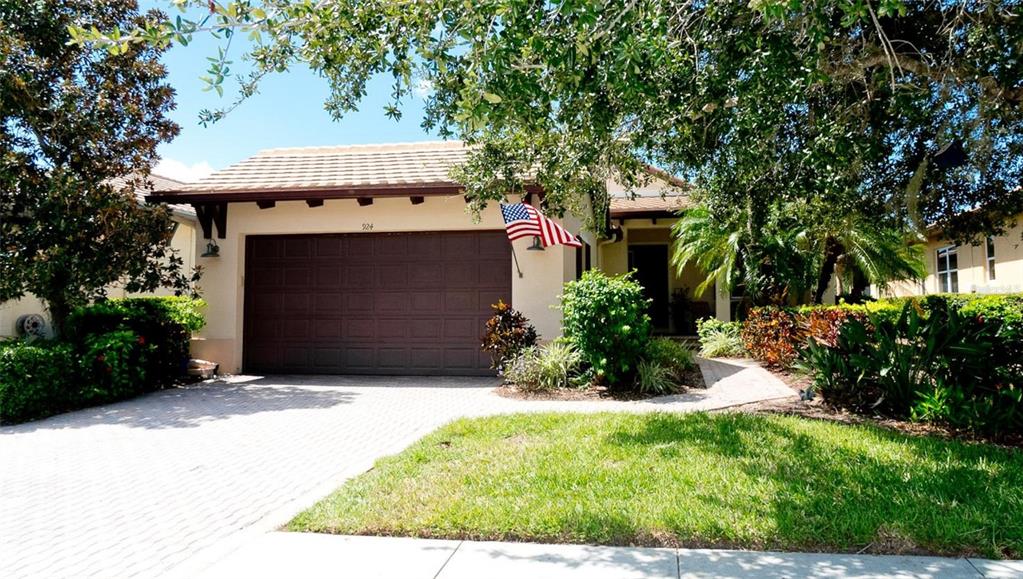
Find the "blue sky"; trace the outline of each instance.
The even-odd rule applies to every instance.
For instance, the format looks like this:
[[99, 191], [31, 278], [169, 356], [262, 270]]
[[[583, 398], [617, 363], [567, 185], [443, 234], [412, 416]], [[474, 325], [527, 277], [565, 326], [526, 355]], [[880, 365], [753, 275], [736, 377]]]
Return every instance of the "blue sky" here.
[[[207, 127], [198, 124], [199, 110], [220, 108], [231, 103], [237, 84], [234, 79], [229, 79], [223, 98], [212, 91], [206, 93], [201, 79], [208, 65], [206, 57], [216, 55], [217, 40], [203, 34], [187, 46], [172, 46], [163, 58], [168, 70], [168, 81], [175, 88], [177, 108], [170, 117], [181, 126], [181, 132], [175, 140], [160, 147], [162, 162], [157, 171], [171, 177], [193, 180], [212, 169], [221, 169], [266, 148], [297, 146], [399, 142], [437, 139], [420, 128], [423, 101], [416, 99], [405, 103], [403, 119], [397, 122], [384, 116], [383, 107], [388, 98], [390, 80], [386, 77], [377, 78], [371, 85], [359, 111], [348, 115], [340, 122], [334, 122], [322, 107], [327, 91], [327, 82], [304, 67], [265, 79], [259, 92], [222, 120]], [[247, 72], [246, 63], [240, 60], [241, 51], [234, 51], [232, 74]], [[177, 12], [160, 2], [147, 3], [172, 14]]]

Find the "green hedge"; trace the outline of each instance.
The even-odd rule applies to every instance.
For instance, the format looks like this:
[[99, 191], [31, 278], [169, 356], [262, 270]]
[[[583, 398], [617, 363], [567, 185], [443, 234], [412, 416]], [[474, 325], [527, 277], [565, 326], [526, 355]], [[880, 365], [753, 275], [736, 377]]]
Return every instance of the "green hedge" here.
[[77, 354], [69, 344], [43, 341], [32, 344], [17, 340], [0, 342], [0, 422], [18, 421], [40, 417], [59, 412], [72, 406], [74, 387], [79, 378]]
[[119, 400], [171, 385], [184, 375], [189, 355], [190, 335], [205, 324], [201, 311], [205, 304], [201, 300], [173, 297], [109, 299], [77, 310], [67, 320], [64, 334], [59, 341], [33, 341], [12, 340], [0, 343], [0, 422], [12, 422], [38, 418], [72, 409]]
[[885, 300], [862, 305], [789, 308], [765, 308], [754, 310], [744, 325], [743, 338], [752, 355], [772, 365], [787, 366], [799, 359], [826, 401], [859, 412], [943, 423], [958, 428], [995, 435], [1023, 432], [1023, 295], [971, 295], [949, 294]]

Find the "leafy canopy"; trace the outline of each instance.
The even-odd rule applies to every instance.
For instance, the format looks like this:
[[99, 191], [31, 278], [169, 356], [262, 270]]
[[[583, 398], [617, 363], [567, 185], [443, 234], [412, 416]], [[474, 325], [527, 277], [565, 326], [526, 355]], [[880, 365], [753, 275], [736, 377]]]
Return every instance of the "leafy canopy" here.
[[[460, 176], [476, 209], [518, 187], [520, 175], [532, 175], [546, 188], [548, 209], [604, 214], [606, 177], [619, 173], [629, 185], [642, 178], [639, 161], [650, 161], [685, 177], [704, 189], [711, 213], [747, 200], [768, 204], [772, 197], [827, 198], [837, 212], [868, 206], [870, 216], [881, 210], [918, 228], [937, 222], [964, 239], [982, 231], [999, 231], [1023, 205], [1023, 134], [1021, 130], [1023, 21], [1018, 0], [926, 1], [753, 0], [749, 2], [642, 0], [479, 0], [375, 1], [326, 0], [318, 2], [174, 0], [195, 18], [155, 19], [135, 30], [74, 31], [79, 42], [97, 42], [115, 51], [136, 43], [186, 42], [197, 32], [220, 34], [227, 49], [238, 31], [249, 34], [251, 74], [241, 81], [239, 98], [251, 97], [263, 76], [303, 63], [324, 76], [332, 91], [325, 107], [337, 117], [358, 107], [371, 76], [385, 73], [395, 79], [388, 114], [399, 117], [402, 104], [419, 86], [430, 86], [423, 126], [444, 136], [455, 135], [481, 147]], [[220, 92], [232, 64], [229, 49], [214, 56], [207, 81]], [[221, 117], [231, 106], [204, 114], [207, 122]]]
[[105, 294], [107, 285], [119, 283], [130, 292], [148, 291], [164, 285], [184, 292], [192, 280], [182, 271], [182, 261], [168, 245], [175, 228], [166, 207], [142, 207], [134, 194], [147, 184], [146, 176], [156, 159], [156, 145], [174, 138], [179, 128], [165, 116], [173, 106], [173, 90], [163, 82], [166, 69], [158, 62], [162, 50], [153, 44], [128, 43], [106, 52], [95, 52], [82, 45], [69, 43], [71, 26], [106, 30], [133, 29], [148, 20], [163, 18], [158, 12], [141, 17], [134, 0], [71, 0], [31, 2], [0, 0], [0, 303], [32, 293], [44, 300], [58, 328], [73, 308]]

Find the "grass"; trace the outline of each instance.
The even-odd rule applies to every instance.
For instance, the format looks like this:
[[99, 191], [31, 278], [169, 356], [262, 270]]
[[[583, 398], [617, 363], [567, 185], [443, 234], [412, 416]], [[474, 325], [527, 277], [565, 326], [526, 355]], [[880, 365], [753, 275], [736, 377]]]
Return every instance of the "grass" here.
[[715, 546], [760, 549], [891, 552], [1019, 557], [1023, 550], [1023, 453], [994, 446], [899, 434], [873, 427], [843, 425], [791, 417], [738, 414], [603, 414], [534, 414], [459, 420], [433, 433], [400, 454], [386, 458], [292, 521], [288, 530], [337, 533], [626, 545]]

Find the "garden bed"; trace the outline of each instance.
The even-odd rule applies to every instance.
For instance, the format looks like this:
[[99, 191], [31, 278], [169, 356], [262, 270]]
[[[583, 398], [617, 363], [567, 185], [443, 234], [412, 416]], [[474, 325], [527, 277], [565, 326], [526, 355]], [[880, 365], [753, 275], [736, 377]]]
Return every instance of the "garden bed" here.
[[372, 470], [351, 481], [287, 525], [292, 531], [619, 545], [714, 547], [808, 551], [896, 553], [1017, 557], [1023, 552], [1023, 453], [994, 446], [903, 434], [865, 425], [847, 425], [783, 416], [756, 416], [742, 413], [648, 414], [602, 413], [598, 414], [530, 414], [459, 420], [433, 433], [400, 454], [380, 460]]
[[702, 389], [706, 388], [702, 373], [697, 366], [681, 372], [678, 391], [665, 394], [658, 394], [639, 392], [635, 390], [618, 390], [610, 389], [604, 386], [588, 386], [580, 388], [560, 388], [552, 390], [540, 391], [521, 389], [513, 385], [506, 384], [497, 388], [496, 393], [503, 397], [521, 400], [556, 401], [614, 401], [643, 400], [665, 395], [681, 394], [692, 388]]

